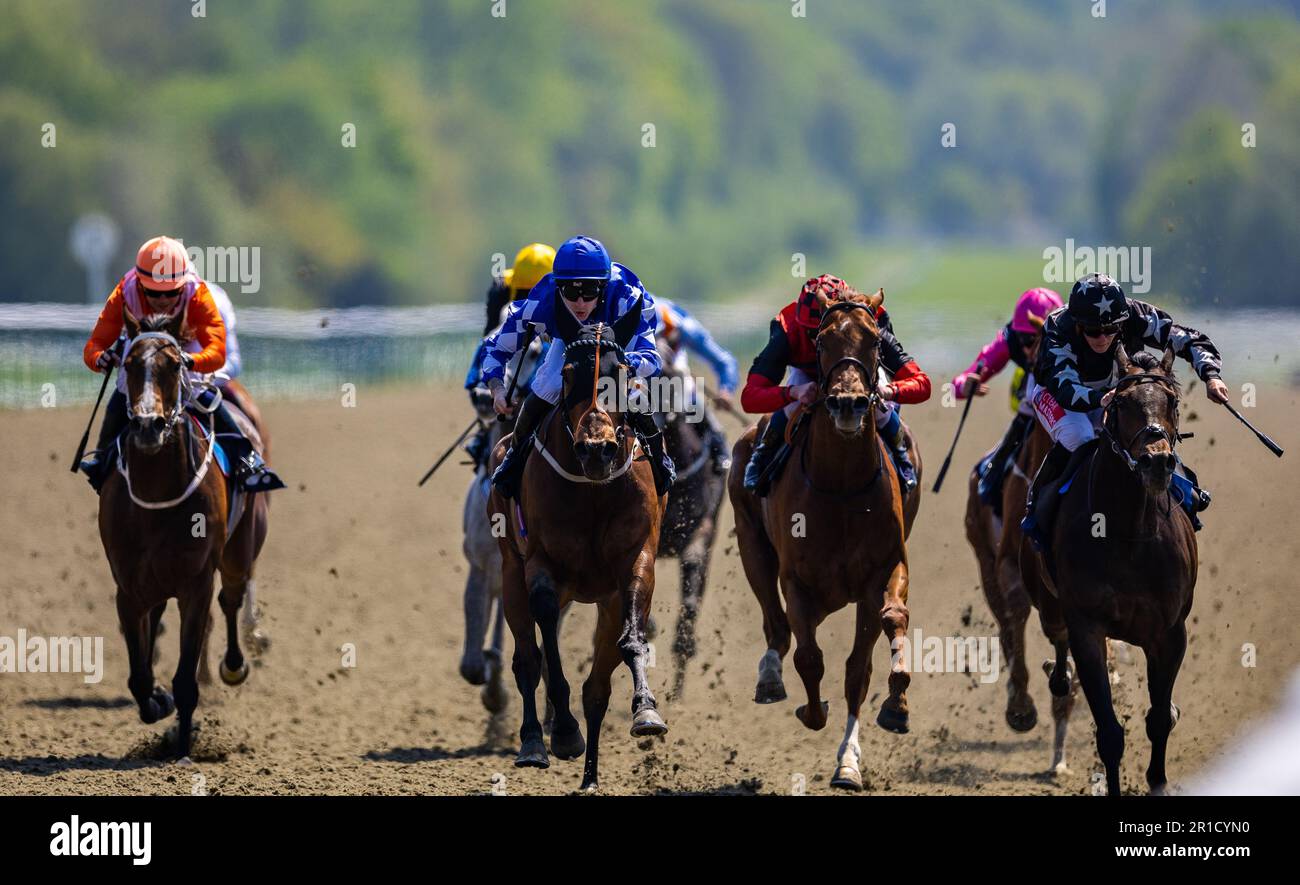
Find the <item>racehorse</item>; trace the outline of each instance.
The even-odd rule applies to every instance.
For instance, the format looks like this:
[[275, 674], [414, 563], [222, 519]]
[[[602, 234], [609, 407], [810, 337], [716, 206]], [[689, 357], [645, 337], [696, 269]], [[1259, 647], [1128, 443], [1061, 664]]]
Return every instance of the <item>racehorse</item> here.
[[[676, 480], [668, 494], [661, 527], [658, 556], [679, 558], [681, 605], [673, 645], [674, 666], [673, 699], [683, 696], [687, 665], [697, 652], [696, 625], [706, 585], [710, 558], [717, 535], [718, 515], [726, 484], [725, 477], [713, 469], [713, 457], [704, 435], [708, 425], [703, 421], [691, 422], [689, 404], [684, 402], [681, 409], [660, 413], [667, 451], [677, 466]], [[664, 376], [684, 384], [689, 380], [672, 367], [671, 355], [664, 355]], [[696, 404], [703, 420], [703, 404]], [[688, 395], [700, 396], [702, 392], [696, 389]], [[666, 346], [660, 341], [661, 356]]]
[[[792, 442], [798, 449], [763, 499], [746, 490], [739, 471], [732, 471], [727, 485], [735, 512], [737, 539], [746, 576], [762, 608], [768, 648], [760, 664], [755, 700], [766, 704], [786, 698], [780, 668], [793, 632], [798, 644], [793, 658], [809, 699], [795, 711], [798, 719], [813, 731], [826, 727], [828, 703], [819, 699], [824, 657], [816, 642], [816, 628], [828, 615], [856, 602], [855, 641], [846, 665], [845, 696], [849, 713], [832, 786], [862, 790], [859, 715], [872, 671], [871, 649], [882, 631], [892, 650], [888, 693], [876, 721], [884, 729], [904, 734], [910, 726], [906, 690], [910, 682], [904, 645], [908, 622], [908, 565], [906, 541], [919, 506], [919, 483], [905, 499], [884, 444], [876, 431], [872, 413], [878, 404], [879, 330], [874, 317], [884, 292], [821, 300], [822, 319], [815, 338], [819, 373], [819, 397], [811, 412], [790, 421], [792, 436], [805, 421], [808, 429]], [[746, 464], [759, 427], [747, 431], [733, 448], [733, 464]], [[909, 430], [909, 448], [919, 477], [922, 464]]]
[[[582, 688], [587, 732], [582, 790], [597, 789], [599, 733], [611, 694], [610, 677], [621, 660], [628, 665], [633, 681], [632, 736], [660, 735], [668, 731], [647, 680], [649, 650], [644, 631], [654, 589], [654, 568], [663, 502], [657, 495], [647, 458], [636, 456], [637, 445], [621, 411], [603, 406], [597, 390], [601, 378], [621, 379], [622, 341], [630, 341], [640, 317], [636, 308], [611, 327], [599, 325], [582, 329], [566, 310], [557, 310], [562, 334], [552, 347], [566, 340], [561, 401], [536, 430], [536, 450], [526, 464], [517, 507], [494, 490], [488, 505], [488, 520], [508, 526], [500, 539], [505, 616], [514, 640], [513, 668], [524, 707], [516, 767], [549, 767], [549, 760], [535, 701], [543, 664], [536, 633], [540, 626], [548, 677], [546, 691], [555, 711], [550, 748], [561, 759], [573, 759], [584, 752], [583, 734], [569, 708], [569, 685], [564, 676], [558, 642], [560, 612], [571, 600], [598, 605], [591, 670]], [[499, 464], [507, 449], [504, 441], [494, 450], [493, 465]]]
[[[978, 472], [971, 472], [965, 521], [966, 535], [978, 560], [984, 596], [998, 623], [1000, 642], [1010, 669], [1005, 720], [1015, 732], [1029, 732], [1037, 723], [1037, 711], [1028, 687], [1028, 673], [1025, 649], [1025, 629], [1031, 607], [1038, 609], [1040, 625], [1054, 648], [1066, 680], [1065, 691], [1053, 688], [1052, 713], [1054, 722], [1052, 772], [1059, 775], [1069, 772], [1064, 755], [1069, 719], [1079, 685], [1068, 662], [1068, 635], [1057, 598], [1046, 591], [1035, 560], [1022, 561], [1021, 554], [1024, 538], [1018, 524], [1024, 515], [1029, 481], [1053, 443], [1036, 418], [1017, 452], [1012, 469], [1006, 475], [1000, 492], [1002, 516], [980, 498]], [[1050, 662], [1044, 662], [1045, 670], [1055, 666]]]
[[[117, 587], [116, 604], [130, 662], [129, 687], [145, 724], [178, 712], [177, 757], [189, 756], [193, 714], [198, 702], [197, 668], [209, 625], [214, 571], [223, 577], [219, 601], [227, 626], [227, 648], [218, 670], [227, 685], [240, 685], [250, 673], [238, 641], [238, 613], [267, 531], [266, 495], [254, 495], [232, 533], [227, 537], [228, 508], [226, 479], [213, 467], [215, 438], [210, 418], [204, 428], [200, 418], [187, 412], [192, 383], [182, 368], [182, 316], [153, 315], [140, 321], [126, 311], [124, 317], [129, 343], [121, 365], [126, 375], [129, 423], [117, 470], [109, 476], [100, 496], [99, 532]], [[180, 657], [170, 693], [154, 682], [153, 655], [159, 622], [169, 598], [177, 598], [180, 611]], [[262, 445], [253, 431], [254, 446]]]
[[[507, 698], [502, 680], [504, 612], [501, 602], [501, 551], [486, 514], [490, 488], [490, 471], [487, 457], [482, 457], [468, 488], [463, 511], [463, 551], [468, 567], [463, 603], [465, 625], [464, 644], [459, 669], [461, 676], [472, 685], [484, 686], [479, 694], [484, 707], [493, 715], [505, 709]], [[489, 402], [475, 403], [479, 418], [489, 427], [485, 452], [490, 453], [513, 426], [512, 420], [497, 421]], [[534, 341], [522, 358], [521, 378], [529, 378], [537, 363], [542, 347], [540, 341]], [[505, 383], [508, 388], [515, 373], [515, 363], [506, 365]], [[491, 646], [484, 648], [490, 622], [492, 626]]]
[[[1172, 498], [1170, 484], [1176, 462], [1175, 447], [1180, 438], [1178, 408], [1179, 386], [1173, 371], [1174, 350], [1167, 348], [1161, 361], [1146, 351], [1129, 358], [1121, 344], [1115, 352], [1120, 377], [1102, 414], [1098, 444], [1083, 459], [1063, 495], [1054, 526], [1050, 530], [1048, 588], [1058, 595], [1078, 676], [1096, 726], [1096, 740], [1110, 797], [1120, 796], [1119, 772], [1124, 746], [1124, 728], [1114, 714], [1105, 642], [1108, 636], [1142, 647], [1146, 656], [1150, 706], [1145, 722], [1152, 750], [1145, 778], [1152, 792], [1162, 792], [1166, 784], [1165, 757], [1168, 737], [1180, 713], [1171, 697], [1187, 644], [1186, 620], [1191, 608], [1198, 564], [1197, 542], [1190, 517]], [[1054, 692], [1066, 684], [1060, 654], [1050, 680]]]

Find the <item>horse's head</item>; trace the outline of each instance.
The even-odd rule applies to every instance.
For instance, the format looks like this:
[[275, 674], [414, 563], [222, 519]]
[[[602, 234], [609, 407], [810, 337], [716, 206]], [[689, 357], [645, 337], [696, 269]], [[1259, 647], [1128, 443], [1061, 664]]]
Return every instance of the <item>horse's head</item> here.
[[[572, 441], [573, 450], [585, 476], [596, 483], [609, 480], [622, 453], [625, 434], [623, 416], [618, 409], [618, 399], [625, 383], [624, 350], [615, 342], [611, 328], [602, 326], [589, 330], [566, 347], [562, 372], [564, 420]], [[600, 379], [614, 379], [614, 386], [602, 385]], [[612, 389], [614, 397], [607, 396]]]
[[1129, 358], [1122, 344], [1115, 350], [1119, 376], [1112, 398], [1103, 415], [1103, 427], [1128, 465], [1140, 477], [1149, 494], [1162, 495], [1168, 488], [1176, 462], [1173, 449], [1179, 437], [1178, 384], [1173, 371], [1174, 351], [1167, 347], [1162, 361], [1144, 350]]
[[126, 377], [130, 441], [136, 448], [147, 454], [157, 452], [169, 438], [183, 412], [182, 315], [153, 314], [140, 321], [124, 309], [124, 321], [129, 343], [121, 364]]
[[861, 434], [875, 404], [879, 354], [879, 329], [875, 319], [875, 311], [883, 301], [884, 294], [882, 289], [869, 296], [855, 292], [843, 294], [833, 300], [821, 295], [821, 320], [815, 337], [823, 402], [838, 431], [847, 436]]

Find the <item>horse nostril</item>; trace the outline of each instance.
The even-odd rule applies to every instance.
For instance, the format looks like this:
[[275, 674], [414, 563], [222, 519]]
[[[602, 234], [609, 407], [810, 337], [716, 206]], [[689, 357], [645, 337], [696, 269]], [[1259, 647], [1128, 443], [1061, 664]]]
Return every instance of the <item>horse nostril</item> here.
[[860, 415], [865, 414], [869, 407], [869, 398], [865, 396], [856, 396], [853, 401], [853, 408], [854, 412]]
[[618, 444], [611, 440], [603, 443], [602, 454], [605, 461], [612, 461], [618, 452]]
[[826, 402], [827, 409], [833, 412], [838, 412], [841, 408], [841, 399], [838, 395], [827, 396], [825, 403]]
[[1143, 453], [1137, 460], [1138, 466], [1145, 469], [1151, 467], [1153, 460], [1153, 456], [1149, 453]]
[[161, 416], [155, 416], [151, 422], [151, 429], [160, 434], [164, 431], [166, 423], [165, 419]]

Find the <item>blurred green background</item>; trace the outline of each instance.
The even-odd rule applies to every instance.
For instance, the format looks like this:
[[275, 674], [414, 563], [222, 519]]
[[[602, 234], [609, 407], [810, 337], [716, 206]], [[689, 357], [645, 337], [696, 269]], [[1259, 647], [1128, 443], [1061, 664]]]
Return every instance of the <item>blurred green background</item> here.
[[[493, 17], [493, 1], [211, 0], [197, 19], [188, 0], [4, 0], [0, 26], [0, 268], [0, 301], [84, 301], [86, 277], [67, 249], [69, 225], [84, 211], [104, 212], [121, 225], [120, 274], [143, 238], [164, 231], [193, 243], [260, 247], [262, 291], [238, 301], [285, 307], [419, 304], [476, 300], [490, 278], [492, 255], [583, 231], [598, 236], [655, 291], [689, 301], [759, 295], [774, 302], [793, 294], [791, 254], [806, 253], [809, 273], [831, 269], [863, 288], [906, 281], [932, 299], [988, 298], [1005, 305], [1017, 289], [1041, 283], [1042, 249], [1064, 243], [1151, 246], [1155, 299], [1293, 306], [1300, 269], [1300, 28], [1294, 3], [1236, 0], [1109, 2], [1103, 19], [1088, 0], [898, 0], [807, 0], [807, 18], [792, 17], [790, 0], [505, 0], [506, 17]], [[971, 273], [930, 273], [949, 254], [968, 257]], [[56, 125], [57, 147], [41, 147], [41, 126]], [[944, 123], [956, 125], [956, 148], [939, 144]], [[356, 148], [341, 145], [344, 123], [356, 124]], [[1242, 147], [1244, 123], [1256, 126], [1257, 147]], [[655, 146], [642, 146], [646, 123], [654, 124]]]

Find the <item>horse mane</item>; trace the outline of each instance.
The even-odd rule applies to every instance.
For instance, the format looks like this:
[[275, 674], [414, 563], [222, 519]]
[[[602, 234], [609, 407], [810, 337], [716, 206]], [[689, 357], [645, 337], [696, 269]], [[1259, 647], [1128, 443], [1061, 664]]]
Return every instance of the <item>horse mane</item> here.
[[139, 327], [139, 332], [165, 332], [170, 323], [174, 320], [174, 316], [161, 312], [156, 313], [152, 313], [140, 320]]

